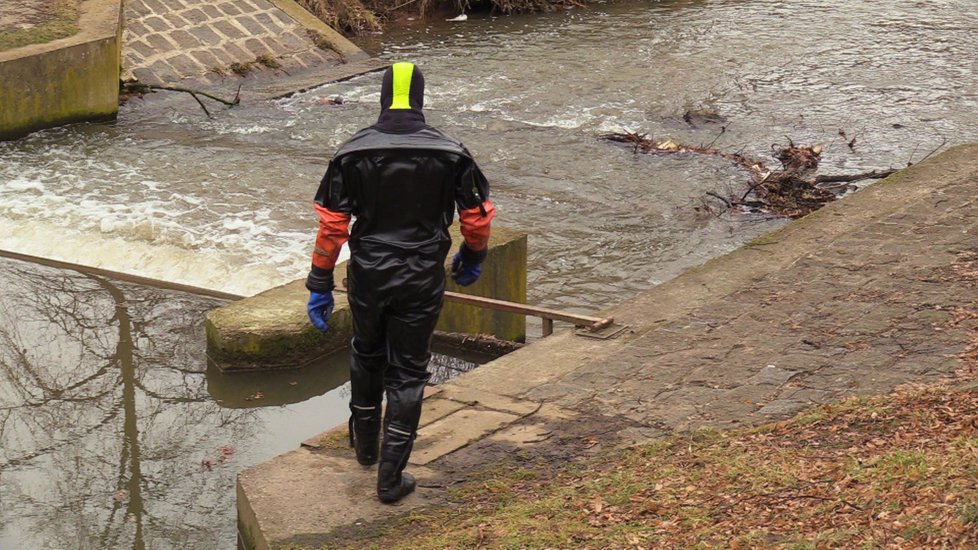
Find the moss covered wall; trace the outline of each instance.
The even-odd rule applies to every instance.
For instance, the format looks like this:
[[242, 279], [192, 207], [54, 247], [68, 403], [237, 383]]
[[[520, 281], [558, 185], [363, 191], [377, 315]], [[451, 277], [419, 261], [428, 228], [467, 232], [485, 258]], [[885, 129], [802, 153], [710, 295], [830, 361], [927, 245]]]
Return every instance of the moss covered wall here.
[[[504, 228], [494, 227], [490, 241], [490, 253], [483, 265], [483, 272], [478, 281], [467, 287], [459, 287], [449, 279], [446, 290], [461, 293], [526, 304], [527, 297], [527, 235]], [[501, 339], [524, 343], [526, 335], [526, 319], [523, 315], [503, 312], [445, 301], [436, 330], [474, 334], [489, 334]], [[455, 224], [451, 227], [453, 243], [460, 243], [462, 239]], [[454, 249], [448, 259], [454, 256]]]
[[15, 139], [34, 131], [74, 122], [112, 118], [118, 112], [121, 33], [121, 5], [119, 0], [89, 0], [82, 4], [81, 31], [74, 36], [46, 43], [0, 52], [0, 140]]
[[[224, 371], [285, 369], [300, 367], [321, 356], [348, 346], [352, 335], [352, 321], [345, 293], [333, 292], [336, 303], [327, 333], [321, 333], [312, 326], [307, 317], [306, 306], [309, 294], [301, 279], [209, 311], [205, 314], [208, 357]], [[483, 275], [477, 283], [461, 289], [449, 281], [448, 290], [522, 303], [526, 302], [527, 276], [527, 239], [525, 233], [494, 227], [487, 260], [483, 265]], [[491, 334], [503, 339], [525, 341], [525, 316], [445, 302], [438, 326], [438, 330], [475, 334]], [[344, 262], [336, 266], [335, 276], [338, 283], [347, 276]], [[461, 239], [456, 228], [452, 231], [456, 249]]]

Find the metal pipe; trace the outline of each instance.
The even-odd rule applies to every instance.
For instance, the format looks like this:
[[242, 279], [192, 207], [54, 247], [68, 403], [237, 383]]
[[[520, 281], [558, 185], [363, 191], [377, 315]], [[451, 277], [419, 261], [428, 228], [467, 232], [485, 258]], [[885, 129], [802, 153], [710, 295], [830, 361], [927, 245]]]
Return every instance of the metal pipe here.
[[613, 318], [599, 318], [543, 308], [535, 306], [483, 297], [446, 291], [445, 296], [446, 301], [476, 306], [496, 310], [540, 317], [546, 320], [554, 320], [568, 322], [587, 327], [591, 331], [600, 330], [608, 326], [613, 322]]
[[141, 285], [184, 292], [228, 300], [239, 300], [245, 296], [215, 290], [156, 279], [72, 263], [18, 253], [4, 250], [0, 250], [0, 256], [26, 262], [101, 276], [113, 279], [131, 282]]
[[[592, 332], [597, 332], [611, 325], [614, 321], [613, 317], [599, 318], [543, 308], [526, 304], [448, 291], [444, 291], [444, 301], [452, 302], [506, 312], [540, 317], [543, 321], [543, 337], [553, 333], [553, 320], [573, 323], [577, 326], [583, 326]], [[335, 290], [345, 292], [347, 281], [344, 277], [340, 285], [336, 286]]]

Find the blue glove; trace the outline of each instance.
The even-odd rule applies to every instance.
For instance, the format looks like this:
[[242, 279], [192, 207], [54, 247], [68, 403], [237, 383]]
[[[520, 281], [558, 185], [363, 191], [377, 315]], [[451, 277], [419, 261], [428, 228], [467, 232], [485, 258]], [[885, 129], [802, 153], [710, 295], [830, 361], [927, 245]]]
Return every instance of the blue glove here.
[[468, 286], [474, 283], [481, 276], [481, 263], [467, 263], [463, 261], [462, 252], [460, 251], [454, 256], [451, 267], [451, 277], [454, 282], [461, 286]]
[[323, 293], [311, 291], [307, 309], [308, 315], [313, 325], [322, 332], [326, 332], [328, 329], [327, 322], [331, 316], [334, 308], [334, 300], [332, 292]]

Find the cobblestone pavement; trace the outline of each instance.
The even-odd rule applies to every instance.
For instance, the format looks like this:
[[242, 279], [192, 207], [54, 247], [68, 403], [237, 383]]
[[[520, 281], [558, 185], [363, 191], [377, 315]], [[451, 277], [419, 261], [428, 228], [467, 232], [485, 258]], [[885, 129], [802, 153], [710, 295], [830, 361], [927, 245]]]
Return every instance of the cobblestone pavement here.
[[[123, 79], [136, 79], [145, 84], [171, 84], [189, 78], [216, 83], [226, 76], [234, 76], [230, 67], [236, 63], [254, 70], [277, 70], [291, 73], [325, 63], [336, 64], [343, 61], [335, 51], [318, 49], [307, 30], [284, 12], [266, 0], [128, 0], [125, 4], [125, 20], [123, 62]], [[259, 57], [282, 67], [278, 68], [256, 62]]]

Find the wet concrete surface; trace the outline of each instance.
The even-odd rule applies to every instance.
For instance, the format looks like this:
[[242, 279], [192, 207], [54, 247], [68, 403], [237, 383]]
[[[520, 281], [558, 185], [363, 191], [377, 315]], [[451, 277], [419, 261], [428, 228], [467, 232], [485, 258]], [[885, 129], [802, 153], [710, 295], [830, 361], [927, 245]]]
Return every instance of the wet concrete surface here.
[[[410, 471], [419, 474], [418, 494], [407, 497], [400, 512], [445, 501], [447, 487], [482, 468], [508, 460], [516, 451], [552, 461], [585, 454], [601, 447], [641, 443], [675, 430], [751, 425], [784, 418], [808, 407], [853, 395], [882, 393], [908, 383], [944, 382], [963, 385], [974, 378], [978, 338], [978, 144], [956, 147], [683, 275], [607, 312], [630, 329], [614, 340], [596, 340], [565, 332], [532, 344], [451, 381], [428, 399]], [[391, 509], [379, 508], [373, 496], [373, 471], [364, 474], [342, 442], [343, 429], [322, 438], [335, 444], [295, 451], [239, 476], [239, 504], [251, 512], [250, 532], [259, 534], [255, 548], [288, 543], [331, 543], [377, 537], [376, 523]], [[279, 467], [310, 484], [291, 486], [290, 499], [301, 503], [310, 490], [317, 496], [317, 508], [289, 509], [273, 483]], [[276, 519], [303, 516], [301, 532]], [[330, 491], [316, 489], [329, 478]], [[336, 476], [336, 469], [357, 474]], [[274, 514], [264, 513], [275, 502]]]

